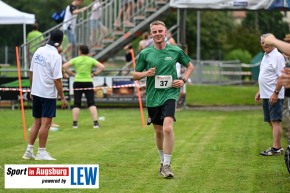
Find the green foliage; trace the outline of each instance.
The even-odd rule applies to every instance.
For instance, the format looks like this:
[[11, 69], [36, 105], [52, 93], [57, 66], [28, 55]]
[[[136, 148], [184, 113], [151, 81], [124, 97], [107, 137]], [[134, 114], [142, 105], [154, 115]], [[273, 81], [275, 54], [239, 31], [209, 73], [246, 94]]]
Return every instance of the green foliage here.
[[279, 11], [269, 11], [261, 10], [259, 11], [248, 11], [247, 13], [247, 17], [243, 20], [242, 25], [245, 28], [252, 29], [250, 28], [255, 28], [255, 29], [260, 31], [260, 36], [261, 34], [270, 33], [274, 33], [277, 38], [282, 39], [285, 37], [285, 34], [289, 33], [289, 26], [287, 22], [283, 20], [283, 14]]
[[[227, 35], [227, 32], [231, 30], [234, 26], [233, 19], [230, 11], [200, 11], [200, 16], [201, 20], [200, 25], [200, 45], [201, 43], [200, 51], [202, 60], [219, 60], [223, 59], [223, 52], [222, 48]], [[197, 32], [196, 25], [197, 21], [196, 17], [197, 11], [187, 11], [187, 29], [186, 38], [188, 46], [189, 54], [191, 57], [196, 58], [196, 36]]]
[[235, 49], [237, 50], [234, 50], [230, 52], [225, 56], [225, 60], [238, 60], [243, 63], [249, 64], [252, 58], [251, 54], [246, 50], [239, 49]]
[[228, 32], [227, 35], [225, 42], [223, 45], [225, 47], [223, 47], [226, 53], [230, 52], [235, 49], [239, 49], [246, 50], [253, 56], [257, 54], [261, 50], [260, 41], [260, 32], [257, 30], [253, 28], [249, 28], [241, 26], [237, 26]]

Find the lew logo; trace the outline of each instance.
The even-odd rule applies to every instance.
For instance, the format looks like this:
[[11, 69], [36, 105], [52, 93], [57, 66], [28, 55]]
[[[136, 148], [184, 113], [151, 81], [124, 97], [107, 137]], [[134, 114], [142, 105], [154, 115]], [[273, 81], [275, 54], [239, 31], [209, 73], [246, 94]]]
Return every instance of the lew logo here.
[[98, 175], [98, 168], [96, 167], [72, 167], [71, 170], [71, 185], [96, 185]]

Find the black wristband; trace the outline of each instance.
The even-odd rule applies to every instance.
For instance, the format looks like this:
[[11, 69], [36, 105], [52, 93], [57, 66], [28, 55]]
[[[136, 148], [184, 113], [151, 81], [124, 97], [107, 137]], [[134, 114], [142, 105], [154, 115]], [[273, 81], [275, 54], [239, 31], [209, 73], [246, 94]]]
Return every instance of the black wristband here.
[[183, 79], [184, 84], [188, 82], [187, 81], [185, 78], [181, 78], [182, 81]]

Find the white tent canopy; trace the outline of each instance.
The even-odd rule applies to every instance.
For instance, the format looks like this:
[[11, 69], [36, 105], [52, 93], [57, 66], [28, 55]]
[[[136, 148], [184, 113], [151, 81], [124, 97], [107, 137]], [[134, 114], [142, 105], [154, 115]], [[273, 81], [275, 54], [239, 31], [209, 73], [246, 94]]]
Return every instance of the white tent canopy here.
[[0, 24], [33, 24], [35, 21], [35, 16], [36, 15], [23, 12], [22, 12], [10, 6], [2, 1], [0, 1]]
[[170, 0], [170, 5], [171, 7], [184, 8], [207, 9], [228, 9], [232, 10], [237, 9], [246, 9], [251, 10], [264, 9], [268, 10], [277, 9], [282, 9], [284, 8], [289, 9], [289, 0]]
[[[20, 11], [12, 7], [0, 0], [0, 25], [6, 25], [19, 24], [23, 24], [23, 41], [25, 45], [26, 43], [26, 24], [31, 24], [35, 23], [35, 16], [36, 15], [23, 12]], [[23, 52], [24, 52], [23, 55], [26, 56], [26, 49], [24, 49]], [[26, 57], [24, 57], [24, 62], [26, 65]]]

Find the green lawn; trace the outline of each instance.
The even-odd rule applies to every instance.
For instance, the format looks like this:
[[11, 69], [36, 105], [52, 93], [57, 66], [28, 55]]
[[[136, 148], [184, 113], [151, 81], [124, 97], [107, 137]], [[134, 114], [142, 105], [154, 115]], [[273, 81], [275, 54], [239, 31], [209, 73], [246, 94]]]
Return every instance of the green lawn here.
[[229, 105], [259, 105], [259, 104], [255, 102], [255, 95], [258, 90], [258, 86], [241, 86], [237, 85], [231, 86], [227, 86], [207, 85], [209, 86], [201, 85], [188, 85], [187, 88], [187, 105], [192, 106], [207, 106], [218, 105], [222, 106]]
[[[105, 117], [105, 121], [100, 122], [101, 129], [93, 129], [91, 118], [87, 110], [82, 109], [78, 129], [71, 129], [71, 112], [67, 110], [58, 110], [55, 122], [61, 125], [60, 131], [50, 132], [47, 149], [57, 160], [53, 161], [36, 161], [32, 160], [26, 161], [21, 159], [27, 144], [23, 139], [23, 134], [21, 118], [21, 112], [17, 110], [0, 110], [1, 116], [0, 139], [0, 173], [3, 173], [4, 164], [100, 164], [100, 190], [62, 189], [48, 189], [29, 190], [21, 189], [3, 189], [4, 183], [4, 177], [0, 174], [0, 192], [17, 192], [21, 193], [40, 192], [48, 193], [69, 192], [136, 193], [191, 193], [196, 192], [207, 193], [216, 192], [220, 193], [229, 192], [260, 192], [266, 193], [289, 192], [290, 188], [289, 176], [284, 163], [283, 156], [273, 157], [260, 157], [259, 152], [271, 146], [272, 138], [269, 126], [263, 122], [261, 111], [239, 111], [235, 112], [201, 111], [190, 110], [177, 112], [176, 116], [177, 120], [175, 126], [175, 146], [172, 161], [172, 168], [176, 177], [170, 181], [157, 176], [157, 172], [159, 165], [159, 157], [155, 146], [152, 125], [142, 129], [139, 109], [99, 109], [99, 115]], [[27, 127], [31, 126], [32, 121], [31, 110], [25, 110]], [[287, 144], [284, 137], [283, 142], [284, 149]]]

